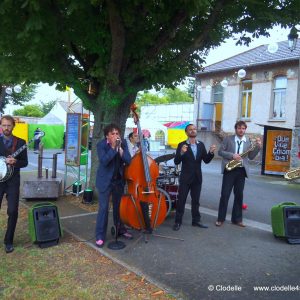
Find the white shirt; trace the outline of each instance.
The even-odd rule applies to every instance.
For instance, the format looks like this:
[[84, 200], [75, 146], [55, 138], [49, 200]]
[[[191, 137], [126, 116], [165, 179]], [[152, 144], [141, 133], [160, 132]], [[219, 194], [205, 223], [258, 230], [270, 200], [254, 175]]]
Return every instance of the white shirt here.
[[131, 156], [132, 157], [135, 155], [138, 150], [138, 146], [131, 143], [129, 139], [125, 140], [127, 141], [128, 149]]
[[[243, 151], [244, 147], [243, 148], [245, 141], [246, 143], [246, 138], [244, 135], [241, 139], [237, 136], [235, 136], [235, 153], [241, 154], [245, 151]], [[237, 151], [238, 149], [238, 142], [241, 142], [239, 152]]]

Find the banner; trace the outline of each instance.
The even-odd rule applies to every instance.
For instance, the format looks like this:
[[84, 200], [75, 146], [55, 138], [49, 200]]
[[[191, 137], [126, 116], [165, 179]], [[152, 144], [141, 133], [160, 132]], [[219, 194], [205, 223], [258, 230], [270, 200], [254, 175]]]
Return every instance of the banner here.
[[81, 142], [81, 114], [79, 113], [68, 113], [67, 116], [66, 132], [65, 141], [65, 164], [71, 166], [79, 166], [80, 164], [80, 156], [81, 150], [80, 152]]
[[291, 151], [292, 135], [292, 130], [286, 130], [282, 129], [280, 130], [267, 130], [266, 148], [265, 165], [265, 174], [271, 174], [282, 175], [289, 170], [290, 162]]

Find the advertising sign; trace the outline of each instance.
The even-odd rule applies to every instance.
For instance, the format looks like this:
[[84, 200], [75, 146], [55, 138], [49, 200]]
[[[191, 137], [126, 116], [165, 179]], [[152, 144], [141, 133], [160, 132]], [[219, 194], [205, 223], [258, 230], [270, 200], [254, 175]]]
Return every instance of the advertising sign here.
[[78, 166], [80, 165], [80, 161], [81, 133], [81, 114], [79, 113], [68, 113], [67, 116], [66, 132], [65, 143], [66, 141], [65, 150], [65, 164], [71, 166]]
[[286, 130], [282, 129], [280, 130], [267, 130], [266, 148], [265, 165], [265, 174], [271, 174], [282, 175], [289, 170], [290, 162], [291, 151], [292, 135], [292, 130]]

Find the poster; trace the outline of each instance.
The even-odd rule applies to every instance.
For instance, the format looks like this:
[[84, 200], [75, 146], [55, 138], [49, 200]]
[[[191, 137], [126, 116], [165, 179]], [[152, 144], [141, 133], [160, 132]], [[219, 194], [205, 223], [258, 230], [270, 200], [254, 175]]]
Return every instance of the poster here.
[[282, 175], [289, 170], [290, 164], [291, 151], [292, 137], [292, 130], [285, 130], [267, 130], [266, 148], [265, 165], [265, 174], [271, 174]]
[[80, 164], [80, 158], [81, 136], [81, 114], [79, 113], [68, 113], [67, 116], [66, 137], [65, 136], [66, 141], [65, 150], [65, 164], [71, 166], [79, 166]]

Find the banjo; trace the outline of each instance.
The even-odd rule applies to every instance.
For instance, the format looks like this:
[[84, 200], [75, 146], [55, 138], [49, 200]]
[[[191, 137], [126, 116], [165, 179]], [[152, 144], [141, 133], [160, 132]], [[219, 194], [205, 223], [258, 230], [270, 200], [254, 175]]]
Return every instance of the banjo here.
[[[4, 182], [8, 180], [8, 179], [12, 177], [14, 170], [14, 166], [7, 164], [6, 163], [6, 157], [2, 156], [0, 156], [0, 182]], [[46, 134], [42, 131], [41, 131], [36, 135], [26, 144], [25, 144], [12, 154], [9, 156], [15, 158], [15, 157], [29, 146], [33, 141], [38, 139], [44, 136]]]

